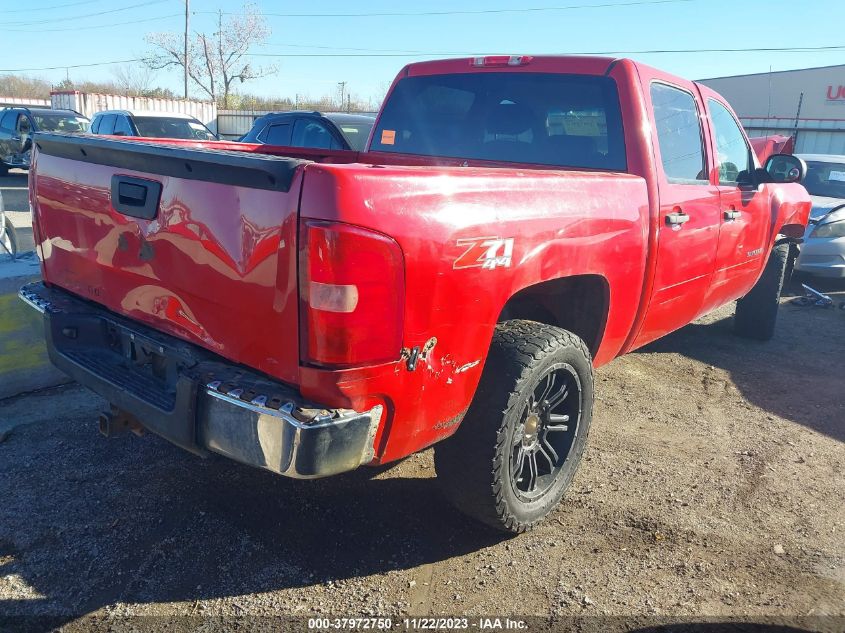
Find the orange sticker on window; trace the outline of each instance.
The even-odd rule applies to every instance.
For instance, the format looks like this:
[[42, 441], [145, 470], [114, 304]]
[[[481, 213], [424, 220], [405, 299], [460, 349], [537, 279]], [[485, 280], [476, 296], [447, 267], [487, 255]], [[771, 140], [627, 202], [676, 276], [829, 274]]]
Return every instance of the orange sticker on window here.
[[381, 144], [386, 145], [395, 145], [395, 138], [396, 134], [395, 130], [383, 130], [381, 137]]

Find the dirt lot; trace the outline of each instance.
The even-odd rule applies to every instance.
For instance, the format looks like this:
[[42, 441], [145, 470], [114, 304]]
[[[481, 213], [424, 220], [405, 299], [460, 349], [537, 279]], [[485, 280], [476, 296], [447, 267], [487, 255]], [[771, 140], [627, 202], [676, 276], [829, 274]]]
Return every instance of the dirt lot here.
[[[702, 619], [727, 616], [753, 621], [766, 617], [832, 616], [801, 628], [840, 630], [845, 624], [845, 369], [845, 311], [793, 307], [784, 300], [776, 339], [764, 345], [735, 338], [730, 331], [730, 310], [723, 310], [597, 372], [598, 401], [587, 455], [570, 491], [550, 521], [530, 534], [508, 539], [481, 529], [448, 506], [437, 493], [430, 450], [388, 469], [360, 471], [315, 483], [292, 481], [220, 459], [200, 460], [152, 436], [102, 439], [94, 421], [103, 402], [79, 387], [47, 392], [0, 402], [0, 421], [19, 424], [0, 445], [0, 615], [52, 614], [69, 623], [81, 615], [230, 615], [487, 614], [555, 617], [617, 615]], [[845, 282], [821, 285], [845, 301]]]

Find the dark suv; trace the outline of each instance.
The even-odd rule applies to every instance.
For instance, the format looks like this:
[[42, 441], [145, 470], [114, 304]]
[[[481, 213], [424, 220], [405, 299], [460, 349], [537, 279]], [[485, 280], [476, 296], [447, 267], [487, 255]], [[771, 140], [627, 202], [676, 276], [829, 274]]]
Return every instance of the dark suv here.
[[201, 140], [217, 140], [217, 136], [208, 129], [205, 125], [195, 118], [187, 114], [172, 112], [131, 110], [111, 110], [98, 112], [94, 116], [90, 128], [91, 134], [141, 137]]
[[293, 111], [284, 113], [271, 113], [258, 118], [249, 132], [239, 140], [243, 142], [307, 148], [363, 151], [375, 121], [375, 116], [356, 114]]
[[0, 175], [4, 174], [11, 168], [29, 169], [32, 134], [36, 132], [52, 132], [83, 133], [87, 131], [89, 120], [77, 112], [70, 110], [57, 110], [42, 108], [13, 107], [0, 110]]

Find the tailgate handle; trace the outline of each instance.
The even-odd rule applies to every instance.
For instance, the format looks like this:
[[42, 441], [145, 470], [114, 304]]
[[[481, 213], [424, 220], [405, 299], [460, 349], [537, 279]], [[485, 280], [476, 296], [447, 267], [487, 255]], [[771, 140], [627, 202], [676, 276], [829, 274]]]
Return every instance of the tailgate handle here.
[[115, 210], [125, 215], [150, 220], [154, 218], [157, 214], [162, 187], [160, 182], [126, 176], [114, 175], [111, 179], [111, 201]]

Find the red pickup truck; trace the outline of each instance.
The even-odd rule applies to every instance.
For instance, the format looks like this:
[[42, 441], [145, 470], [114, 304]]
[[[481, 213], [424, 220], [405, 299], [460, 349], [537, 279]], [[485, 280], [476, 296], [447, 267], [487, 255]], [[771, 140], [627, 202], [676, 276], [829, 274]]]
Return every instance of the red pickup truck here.
[[773, 155], [762, 169], [729, 105], [711, 89], [629, 60], [583, 57], [496, 56], [417, 63], [404, 68], [391, 87], [365, 152], [318, 151], [258, 145], [39, 134], [36, 139], [29, 191], [44, 282], [22, 288], [20, 297], [44, 313], [49, 354], [59, 368], [113, 403], [100, 420], [103, 433], [147, 429], [199, 455], [214, 452], [294, 478], [318, 477], [396, 460], [434, 444], [437, 479], [458, 508], [498, 528], [520, 533], [547, 515], [562, 497], [581, 459], [591, 420], [594, 391], [593, 368], [687, 324], [710, 310], [737, 300], [736, 331], [751, 338], [768, 339], [773, 333], [789, 241], [803, 236], [811, 201], [799, 181], [804, 165], [792, 155]]

